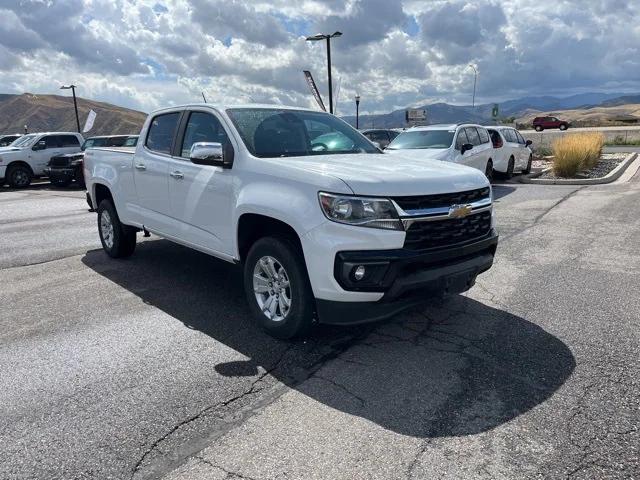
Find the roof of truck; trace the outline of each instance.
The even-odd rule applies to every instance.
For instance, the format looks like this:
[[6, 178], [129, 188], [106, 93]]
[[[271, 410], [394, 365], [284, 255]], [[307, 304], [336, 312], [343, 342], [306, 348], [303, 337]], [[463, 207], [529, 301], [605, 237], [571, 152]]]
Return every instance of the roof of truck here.
[[207, 107], [222, 111], [229, 109], [258, 108], [267, 109], [290, 110], [317, 111], [309, 108], [292, 106], [288, 106], [276, 104], [260, 104], [256, 103], [250, 104], [227, 104], [205, 103], [202, 102], [198, 103], [194, 103], [177, 105], [156, 110], [153, 113], [161, 112], [167, 110], [173, 110], [183, 108], [203, 107]]

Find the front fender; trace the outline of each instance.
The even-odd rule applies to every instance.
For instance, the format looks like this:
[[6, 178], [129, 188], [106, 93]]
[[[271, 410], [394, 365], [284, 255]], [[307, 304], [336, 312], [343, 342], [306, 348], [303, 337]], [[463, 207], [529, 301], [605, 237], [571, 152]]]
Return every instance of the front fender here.
[[299, 237], [326, 221], [319, 204], [317, 188], [305, 184], [295, 185], [284, 183], [275, 184], [270, 182], [252, 182], [244, 187], [238, 195], [233, 222], [233, 226], [235, 233], [235, 254], [239, 257], [237, 238], [238, 223], [241, 216], [246, 213], [263, 215], [284, 222], [295, 230]]

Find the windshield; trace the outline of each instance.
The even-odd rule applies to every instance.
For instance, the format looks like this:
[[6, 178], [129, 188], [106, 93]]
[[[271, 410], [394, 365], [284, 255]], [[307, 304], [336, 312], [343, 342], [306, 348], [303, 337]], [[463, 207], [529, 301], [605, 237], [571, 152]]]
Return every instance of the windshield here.
[[455, 131], [441, 130], [420, 130], [404, 132], [397, 136], [387, 147], [387, 149], [442, 149], [449, 148], [452, 144]]
[[26, 135], [19, 138], [10, 145], [13, 147], [19, 147], [19, 148], [32, 146], [31, 145], [37, 136], [36, 134], [29, 134], [31, 135]]
[[344, 122], [327, 113], [269, 108], [243, 108], [226, 110], [247, 148], [254, 156], [264, 158], [352, 153], [381, 153], [376, 147], [357, 131]]

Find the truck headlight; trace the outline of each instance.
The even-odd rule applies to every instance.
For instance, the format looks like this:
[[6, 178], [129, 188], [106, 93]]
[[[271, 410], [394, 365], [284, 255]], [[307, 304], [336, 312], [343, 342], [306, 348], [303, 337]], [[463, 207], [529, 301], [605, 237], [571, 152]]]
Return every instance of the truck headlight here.
[[394, 230], [403, 230], [403, 226], [399, 218], [397, 211], [390, 200], [382, 198], [373, 198], [339, 195], [320, 192], [319, 199], [321, 207], [325, 215], [329, 220], [346, 224], [367, 227]]

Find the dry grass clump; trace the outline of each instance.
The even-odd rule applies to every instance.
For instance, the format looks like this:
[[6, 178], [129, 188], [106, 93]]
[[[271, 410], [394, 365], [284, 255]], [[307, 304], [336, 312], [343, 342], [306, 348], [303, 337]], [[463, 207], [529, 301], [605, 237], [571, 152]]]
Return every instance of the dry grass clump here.
[[553, 170], [556, 176], [565, 177], [571, 177], [581, 170], [592, 168], [596, 165], [601, 156], [604, 140], [604, 136], [600, 133], [581, 133], [577, 134], [565, 135], [554, 142], [552, 148], [554, 157], [553, 166]]

